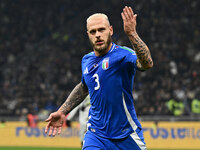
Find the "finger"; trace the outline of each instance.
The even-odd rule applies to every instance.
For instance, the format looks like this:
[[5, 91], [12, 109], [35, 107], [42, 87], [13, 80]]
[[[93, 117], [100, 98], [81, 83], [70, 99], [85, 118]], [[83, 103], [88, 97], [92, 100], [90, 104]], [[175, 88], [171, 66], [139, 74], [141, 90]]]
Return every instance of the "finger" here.
[[131, 7], [129, 7], [129, 11], [130, 11], [132, 17], [136, 20], [137, 14], [134, 14], [134, 13]]
[[129, 20], [129, 16], [127, 10], [127, 6], [123, 9], [123, 13], [126, 20]]
[[127, 7], [126, 5], [125, 10], [126, 14], [129, 20], [133, 18], [133, 12], [131, 12], [130, 8], [131, 10], [131, 7]]
[[123, 11], [121, 14], [123, 20], [125, 21], [126, 18], [125, 17]]
[[55, 136], [57, 132], [57, 128], [55, 127], [54, 126], [53, 135], [54, 136]]
[[126, 6], [125, 9], [126, 14], [129, 20], [130, 19], [134, 16], [131, 15], [131, 10], [130, 12], [129, 7]]
[[62, 127], [59, 127], [58, 130], [58, 136], [61, 132]]
[[134, 13], [131, 7], [128, 7], [129, 11], [131, 17], [134, 17]]
[[134, 17], [135, 21], [137, 17], [137, 14], [135, 14]]
[[51, 122], [48, 122], [47, 126], [45, 128], [45, 133], [47, 134], [49, 127]]
[[49, 136], [51, 136], [53, 129], [53, 127], [51, 125], [49, 132]]

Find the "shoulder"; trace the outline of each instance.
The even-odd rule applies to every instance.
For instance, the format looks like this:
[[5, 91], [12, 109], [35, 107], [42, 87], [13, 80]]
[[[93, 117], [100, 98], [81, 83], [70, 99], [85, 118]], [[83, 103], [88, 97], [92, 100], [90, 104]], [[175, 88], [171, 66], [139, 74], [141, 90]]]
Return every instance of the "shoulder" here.
[[117, 45], [118, 48], [117, 48], [116, 52], [118, 56], [118, 57], [123, 58], [124, 62], [129, 62], [135, 65], [136, 63], [137, 57], [136, 52], [132, 49], [128, 47], [124, 46], [121, 46]]
[[82, 59], [82, 61], [88, 60], [90, 58], [94, 56], [94, 52], [90, 52], [90, 53], [84, 55]]
[[128, 47], [124, 46], [116, 45], [115, 48], [115, 53], [116, 51], [118, 55], [125, 56], [136, 56], [136, 54], [134, 50]]
[[136, 54], [134, 50], [128, 47], [124, 46], [120, 46], [116, 45], [120, 48], [117, 48], [122, 52], [128, 54]]

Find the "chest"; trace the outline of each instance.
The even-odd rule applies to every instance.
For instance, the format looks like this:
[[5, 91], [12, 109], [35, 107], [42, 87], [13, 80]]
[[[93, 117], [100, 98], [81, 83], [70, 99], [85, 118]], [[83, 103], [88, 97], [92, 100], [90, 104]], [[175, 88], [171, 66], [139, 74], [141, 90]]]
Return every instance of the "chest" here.
[[121, 64], [120, 59], [116, 57], [106, 56], [108, 57], [98, 58], [92, 58], [88, 59], [85, 63], [82, 64], [83, 74], [84, 79], [89, 89], [91, 88], [95, 90], [97, 90], [104, 85], [108, 85], [106, 84], [114, 80], [115, 77], [116, 79], [120, 72]]

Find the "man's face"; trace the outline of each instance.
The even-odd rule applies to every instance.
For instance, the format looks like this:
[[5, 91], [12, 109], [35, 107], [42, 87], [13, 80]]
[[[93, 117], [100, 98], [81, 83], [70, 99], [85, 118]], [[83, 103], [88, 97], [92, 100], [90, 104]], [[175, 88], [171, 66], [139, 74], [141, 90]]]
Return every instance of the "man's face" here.
[[113, 33], [112, 25], [111, 27], [108, 22], [105, 18], [101, 17], [96, 17], [91, 19], [90, 19], [87, 24], [87, 27], [88, 31], [87, 31], [91, 45], [92, 45], [94, 50], [100, 53], [103, 53], [108, 51], [110, 47], [109, 47], [111, 43], [111, 37]]

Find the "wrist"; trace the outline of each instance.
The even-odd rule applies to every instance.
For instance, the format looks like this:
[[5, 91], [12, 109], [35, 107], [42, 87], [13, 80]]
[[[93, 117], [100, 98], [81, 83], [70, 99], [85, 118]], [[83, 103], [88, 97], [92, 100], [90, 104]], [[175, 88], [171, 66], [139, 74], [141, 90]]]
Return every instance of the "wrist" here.
[[126, 35], [129, 37], [138, 37], [138, 35], [136, 31], [132, 32], [131, 32]]
[[68, 113], [60, 108], [61, 109], [57, 110], [58, 113], [62, 115], [66, 115]]

